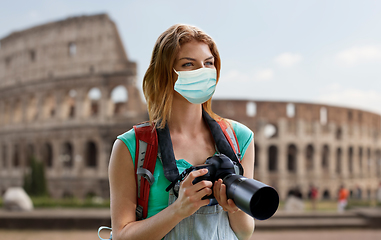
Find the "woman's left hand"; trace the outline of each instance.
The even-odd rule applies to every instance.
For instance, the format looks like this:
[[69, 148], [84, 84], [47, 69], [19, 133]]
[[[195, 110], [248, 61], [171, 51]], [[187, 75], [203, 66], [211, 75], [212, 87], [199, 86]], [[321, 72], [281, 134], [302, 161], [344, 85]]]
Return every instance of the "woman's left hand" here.
[[224, 211], [228, 211], [230, 213], [234, 213], [240, 210], [239, 209], [238, 207], [237, 207], [232, 199], [228, 199], [227, 196], [226, 189], [226, 185], [224, 184], [223, 183], [222, 179], [217, 180], [219, 181], [215, 181], [213, 188], [214, 197], [215, 197], [218, 202], [220, 206], [222, 206]]

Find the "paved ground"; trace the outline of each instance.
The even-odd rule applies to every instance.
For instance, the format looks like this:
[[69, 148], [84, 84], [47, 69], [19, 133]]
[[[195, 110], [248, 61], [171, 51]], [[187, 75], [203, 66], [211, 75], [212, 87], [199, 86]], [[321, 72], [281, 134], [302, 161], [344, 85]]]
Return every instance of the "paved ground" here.
[[[338, 240], [342, 239], [349, 240], [381, 240], [381, 230], [351, 230], [311, 230], [305, 231], [301, 230], [283, 231], [258, 231], [254, 233], [252, 240], [323, 240]], [[96, 230], [92, 231], [34, 231], [14, 230], [10, 231], [6, 230], [0, 230], [0, 239], [25, 240], [98, 240]], [[106, 237], [106, 235], [101, 237]]]

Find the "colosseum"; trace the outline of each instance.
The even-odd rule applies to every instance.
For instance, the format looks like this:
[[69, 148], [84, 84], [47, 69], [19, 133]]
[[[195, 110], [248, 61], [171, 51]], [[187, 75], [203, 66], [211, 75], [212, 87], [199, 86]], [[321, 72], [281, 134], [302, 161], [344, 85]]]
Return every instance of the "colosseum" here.
[[[24, 175], [28, 172], [31, 157], [35, 157], [45, 165], [49, 194], [56, 198], [74, 196], [82, 199], [90, 194], [109, 198], [107, 171], [110, 152], [116, 136], [131, 128], [134, 124], [148, 119], [146, 108], [137, 85], [136, 63], [130, 61], [124, 49], [115, 24], [105, 13], [98, 15], [74, 17], [13, 33], [0, 40], [0, 194], [12, 186], [22, 186]], [[304, 197], [308, 196], [310, 184], [319, 187], [319, 199], [335, 199], [338, 188], [343, 183], [354, 194], [361, 190], [360, 199], [373, 199], [381, 176], [381, 116], [367, 111], [325, 105], [296, 102], [281, 102], [242, 100], [213, 100], [213, 109], [219, 115], [242, 122], [255, 132], [255, 178], [275, 187], [283, 200], [294, 187], [299, 187]]]

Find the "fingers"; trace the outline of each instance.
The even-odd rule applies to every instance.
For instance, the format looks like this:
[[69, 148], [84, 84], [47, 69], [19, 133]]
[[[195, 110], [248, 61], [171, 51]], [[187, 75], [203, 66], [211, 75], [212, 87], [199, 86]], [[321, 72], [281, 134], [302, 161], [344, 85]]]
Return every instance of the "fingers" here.
[[[193, 185], [193, 181], [198, 177], [200, 177], [208, 173], [208, 170], [206, 169], [199, 169], [201, 170], [193, 171], [190, 173], [188, 175], [180, 184], [184, 187], [188, 187]], [[204, 187], [212, 187], [213, 184], [209, 181], [205, 181], [208, 182], [209, 182], [208, 186], [199, 186], [200, 189]], [[202, 180], [200, 183], [203, 182]], [[199, 183], [195, 184], [196, 185]]]
[[214, 195], [219, 204], [223, 207], [223, 210], [232, 213], [239, 211], [239, 208], [237, 207], [232, 199], [228, 199], [227, 196], [226, 190], [226, 186], [220, 178], [219, 180], [215, 182], [213, 189], [214, 193]]

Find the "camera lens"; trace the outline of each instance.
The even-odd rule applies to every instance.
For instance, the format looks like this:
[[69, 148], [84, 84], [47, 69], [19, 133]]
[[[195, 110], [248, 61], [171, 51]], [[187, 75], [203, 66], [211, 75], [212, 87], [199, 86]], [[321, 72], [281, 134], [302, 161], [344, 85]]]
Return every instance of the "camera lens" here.
[[257, 181], [253, 179], [249, 179], [239, 175], [232, 174], [222, 179], [227, 187], [227, 192], [228, 198], [232, 199], [239, 208], [251, 216], [259, 220], [264, 220], [270, 218], [276, 211], [279, 205], [279, 198], [278, 194], [275, 189], [261, 182]]

